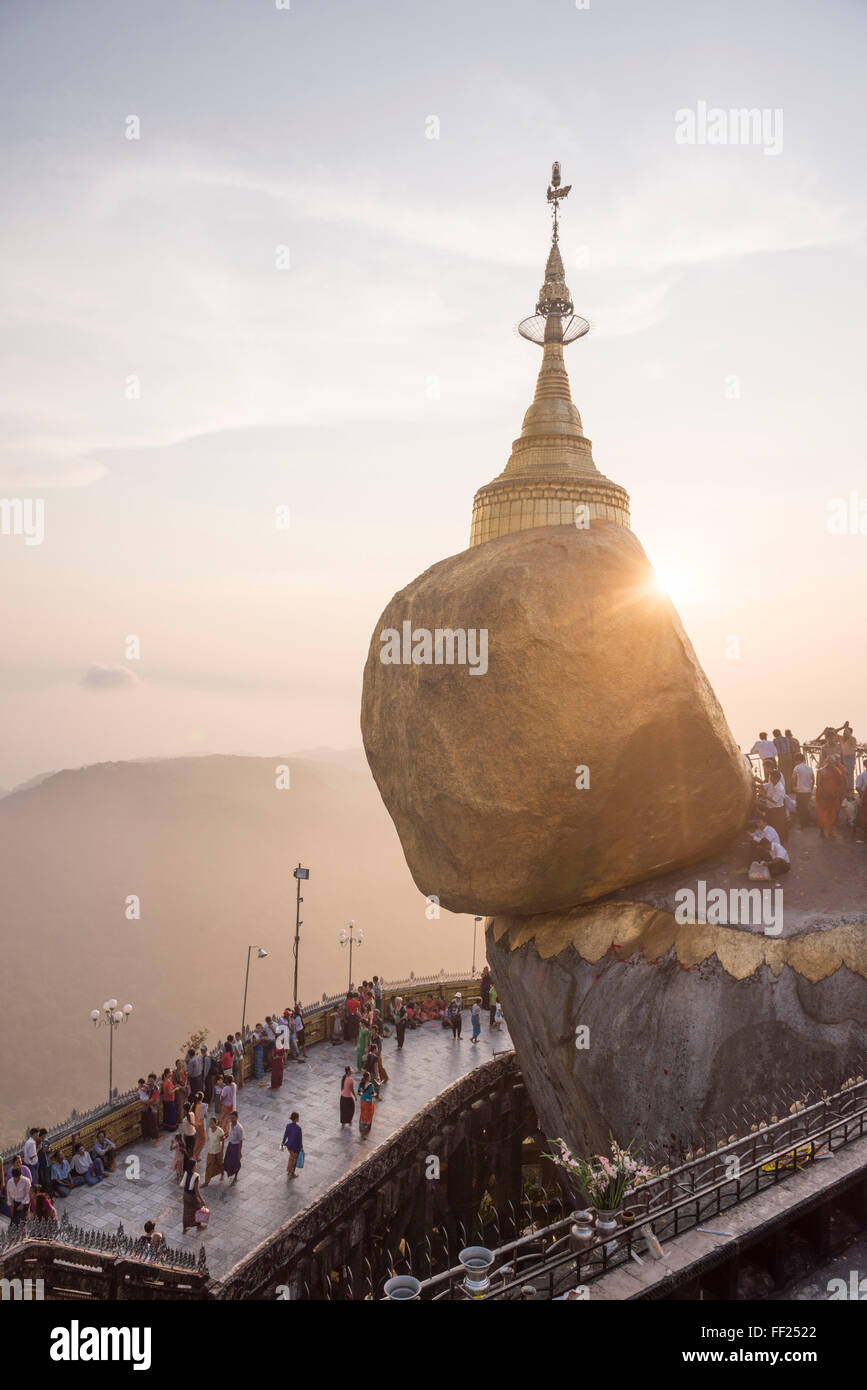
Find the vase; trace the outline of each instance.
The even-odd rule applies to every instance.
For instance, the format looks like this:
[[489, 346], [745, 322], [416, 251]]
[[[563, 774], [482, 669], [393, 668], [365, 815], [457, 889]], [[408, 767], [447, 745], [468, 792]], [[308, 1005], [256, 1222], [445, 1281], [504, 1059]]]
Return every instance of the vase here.
[[595, 1214], [592, 1208], [584, 1210], [577, 1210], [572, 1213], [573, 1223], [570, 1228], [570, 1248], [575, 1252], [585, 1249], [595, 1241], [597, 1237], [595, 1227]]
[[[620, 1225], [621, 1208], [610, 1209], [595, 1207], [596, 1225], [595, 1236], [597, 1240], [607, 1236], [615, 1237]], [[617, 1242], [615, 1238], [608, 1241], [604, 1247], [606, 1254], [612, 1255], [617, 1248]]]

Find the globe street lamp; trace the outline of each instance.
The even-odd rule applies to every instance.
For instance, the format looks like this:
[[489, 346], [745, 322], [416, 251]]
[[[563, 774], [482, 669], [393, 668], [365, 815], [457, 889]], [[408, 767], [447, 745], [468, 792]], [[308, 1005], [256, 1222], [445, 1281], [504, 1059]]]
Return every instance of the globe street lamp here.
[[113, 1096], [113, 1039], [115, 1031], [120, 1025], [128, 1021], [133, 1005], [127, 1004], [120, 1010], [117, 999], [110, 999], [103, 1004], [102, 1008], [91, 1011], [90, 1017], [95, 1027], [107, 1026], [109, 1030], [109, 1104]]
[[355, 926], [354, 920], [350, 920], [349, 925], [349, 935], [343, 929], [340, 934], [339, 940], [341, 947], [349, 945], [349, 991], [352, 987], [352, 954], [353, 946], [356, 945], [360, 948], [363, 941], [363, 931], [359, 928], [355, 934], [353, 934]]
[[[243, 1041], [245, 1037], [245, 1021], [251, 952], [254, 948], [251, 944], [248, 948], [245, 981], [241, 1036]], [[267, 957], [268, 953], [261, 947], [257, 947], [257, 959], [261, 960]]]

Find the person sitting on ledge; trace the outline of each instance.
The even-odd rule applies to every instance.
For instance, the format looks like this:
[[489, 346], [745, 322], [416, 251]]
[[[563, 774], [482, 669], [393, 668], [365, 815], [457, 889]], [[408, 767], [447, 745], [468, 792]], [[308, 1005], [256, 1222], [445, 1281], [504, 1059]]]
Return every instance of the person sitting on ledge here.
[[51, 1192], [54, 1197], [59, 1198], [65, 1197], [72, 1191], [72, 1172], [69, 1162], [58, 1150], [53, 1156], [50, 1171]]
[[96, 1186], [101, 1180], [89, 1155], [86, 1151], [83, 1143], [78, 1143], [72, 1161], [72, 1184], [76, 1187], [83, 1185]]
[[156, 1230], [156, 1223], [152, 1220], [147, 1220], [144, 1224], [143, 1233], [139, 1238], [139, 1243], [143, 1249], [143, 1253], [149, 1250], [155, 1250], [163, 1243], [163, 1235]]
[[109, 1173], [114, 1172], [116, 1160], [116, 1145], [107, 1136], [105, 1130], [100, 1130], [91, 1151], [91, 1156], [96, 1164], [97, 1159], [101, 1162], [104, 1172]]

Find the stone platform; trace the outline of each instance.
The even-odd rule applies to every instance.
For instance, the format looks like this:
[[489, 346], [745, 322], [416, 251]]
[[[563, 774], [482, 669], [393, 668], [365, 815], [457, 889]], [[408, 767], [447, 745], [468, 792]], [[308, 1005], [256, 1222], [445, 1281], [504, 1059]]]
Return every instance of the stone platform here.
[[[323, 1043], [309, 1049], [307, 1063], [287, 1063], [282, 1088], [275, 1092], [248, 1081], [240, 1092], [238, 1108], [246, 1139], [238, 1184], [218, 1181], [203, 1192], [212, 1213], [207, 1232], [182, 1234], [182, 1197], [171, 1168], [170, 1136], [164, 1134], [157, 1144], [139, 1142], [120, 1150], [115, 1174], [95, 1187], [78, 1188], [55, 1205], [77, 1225], [114, 1233], [121, 1222], [128, 1235], [140, 1234], [145, 1221], [152, 1218], [170, 1245], [195, 1251], [203, 1244], [211, 1277], [219, 1279], [257, 1245], [364, 1160], [450, 1083], [498, 1053], [513, 1048], [507, 1031], [491, 1031], [485, 1014], [479, 1043], [472, 1045], [469, 1013], [464, 1012], [462, 1041], [454, 1043], [450, 1032], [431, 1022], [407, 1033], [403, 1051], [398, 1051], [394, 1037], [384, 1040], [384, 1062], [390, 1078], [377, 1109], [370, 1138], [360, 1139], [357, 1108], [353, 1127], [342, 1130], [339, 1121], [339, 1090], [345, 1065], [354, 1065], [355, 1045]], [[286, 1178], [285, 1152], [278, 1147], [291, 1110], [300, 1113], [306, 1158], [305, 1167], [294, 1182]], [[135, 1179], [125, 1178], [125, 1163], [131, 1156], [140, 1161], [140, 1175]], [[198, 1165], [204, 1175], [204, 1154]]]

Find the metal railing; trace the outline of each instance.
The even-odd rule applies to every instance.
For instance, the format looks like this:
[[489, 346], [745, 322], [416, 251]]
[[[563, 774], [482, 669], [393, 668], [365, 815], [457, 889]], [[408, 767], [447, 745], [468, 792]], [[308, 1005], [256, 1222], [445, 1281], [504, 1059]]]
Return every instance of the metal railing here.
[[[867, 1081], [861, 1079], [779, 1121], [719, 1147], [712, 1155], [701, 1155], [674, 1169], [657, 1175], [628, 1193], [629, 1206], [634, 1213], [632, 1224], [601, 1236], [581, 1250], [572, 1249], [569, 1236], [575, 1213], [499, 1246], [491, 1246], [500, 1264], [493, 1275], [494, 1287], [481, 1297], [491, 1300], [535, 1296], [553, 1298], [558, 1291], [589, 1283], [629, 1260], [647, 1245], [642, 1227], [649, 1227], [661, 1243], [718, 1216], [795, 1173], [824, 1154], [831, 1155], [848, 1144], [867, 1136]], [[469, 1297], [463, 1288], [464, 1268], [459, 1264], [421, 1281], [421, 1297], [436, 1300]], [[529, 1283], [535, 1292], [528, 1296]]]
[[204, 1246], [200, 1246], [198, 1254], [172, 1247], [163, 1240], [156, 1245], [144, 1244], [140, 1239], [126, 1235], [122, 1222], [114, 1233], [79, 1226], [72, 1223], [65, 1212], [59, 1221], [29, 1219], [25, 1222], [9, 1227], [0, 1236], [0, 1266], [4, 1257], [28, 1241], [41, 1241], [56, 1245], [132, 1259], [144, 1265], [208, 1274]]

